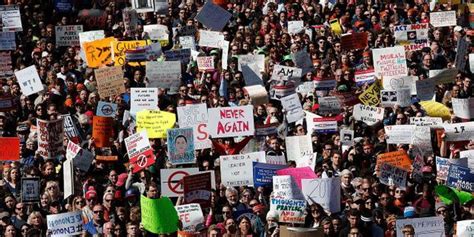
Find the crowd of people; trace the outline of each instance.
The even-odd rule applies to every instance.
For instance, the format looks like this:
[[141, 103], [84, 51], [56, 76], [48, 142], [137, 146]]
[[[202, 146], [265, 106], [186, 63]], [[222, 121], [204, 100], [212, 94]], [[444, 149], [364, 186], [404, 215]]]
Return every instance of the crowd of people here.
[[[137, 132], [133, 119], [124, 121], [124, 114], [131, 109], [130, 89], [149, 85], [144, 65], [123, 65], [125, 93], [107, 98], [100, 98], [94, 72], [81, 55], [81, 46], [56, 47], [55, 26], [84, 25], [84, 31], [104, 30], [106, 37], [114, 37], [120, 41], [147, 39], [143, 31], [143, 25], [163, 24], [169, 29], [169, 41], [162, 44], [162, 52], [180, 49], [179, 29], [185, 27], [196, 29], [194, 36], [198, 43], [199, 31], [207, 28], [196, 17], [205, 2], [193, 0], [168, 2], [168, 11], [165, 15], [154, 12], [139, 13], [138, 26], [134, 32], [126, 31], [122, 12], [124, 8], [133, 6], [128, 1], [94, 0], [69, 1], [7, 0], [2, 5], [19, 5], [23, 30], [15, 33], [16, 49], [10, 52], [12, 72], [34, 65], [45, 89], [41, 92], [25, 96], [15, 75], [0, 76], [1, 98], [11, 98], [13, 107], [0, 112], [0, 138], [18, 137], [20, 141], [19, 156], [2, 161], [2, 178], [0, 186], [0, 235], [9, 237], [24, 236], [51, 236], [47, 221], [49, 215], [79, 211], [90, 217], [93, 226], [85, 227], [81, 236], [177, 236], [179, 232], [155, 234], [147, 230], [143, 225], [140, 197], [161, 198], [161, 172], [164, 168], [197, 167], [201, 171], [215, 170], [216, 182], [209, 208], [202, 208], [204, 221], [190, 236], [280, 236], [283, 226], [294, 227], [319, 228], [325, 236], [402, 236], [415, 236], [416, 226], [407, 225], [397, 229], [396, 220], [437, 216], [443, 218], [444, 236], [456, 236], [456, 222], [473, 218], [474, 208], [469, 188], [453, 187], [458, 194], [464, 189], [463, 201], [455, 197], [450, 202], [441, 198], [435, 188], [446, 183], [439, 175], [438, 157], [459, 160], [461, 152], [474, 149], [473, 126], [465, 128], [469, 139], [452, 141], [447, 133], [431, 131], [430, 149], [420, 148], [415, 144], [387, 144], [385, 126], [410, 124], [411, 118], [432, 116], [415, 92], [409, 105], [385, 107], [383, 118], [372, 124], [357, 121], [353, 115], [354, 104], [340, 103], [340, 114], [321, 113], [319, 102], [322, 98], [338, 94], [351, 95], [356, 98], [378, 80], [358, 85], [354, 79], [357, 71], [374, 69], [373, 50], [398, 46], [394, 33], [395, 26], [430, 22], [430, 12], [455, 11], [457, 25], [441, 27], [430, 26], [427, 45], [417, 50], [406, 50], [407, 76], [415, 76], [420, 80], [429, 80], [431, 70], [458, 69], [453, 79], [435, 85], [433, 101], [449, 111], [448, 116], [443, 116], [443, 123], [468, 123], [473, 117], [463, 119], [454, 113], [452, 99], [469, 99], [473, 97], [472, 74], [473, 62], [469, 55], [473, 51], [472, 8], [457, 1], [436, 1], [412, 0], [408, 1], [352, 0], [322, 1], [315, 0], [281, 1], [264, 0], [217, 2], [232, 15], [221, 32], [229, 44], [227, 69], [222, 67], [223, 48], [197, 47], [198, 56], [213, 56], [215, 70], [201, 71], [193, 58], [183, 66], [179, 89], [158, 88], [158, 110], [177, 113], [177, 107], [203, 103], [209, 108], [254, 105], [254, 126], [278, 125], [278, 133], [243, 137], [211, 138], [212, 147], [195, 151], [195, 164], [174, 167], [168, 160], [166, 139], [149, 139], [156, 163], [135, 173], [135, 164], [130, 164], [124, 139]], [[317, 178], [340, 178], [340, 212], [332, 213], [318, 202], [306, 204], [304, 223], [284, 223], [271, 207], [272, 186], [243, 186], [227, 187], [221, 183], [220, 156], [259, 151], [265, 151], [266, 155], [288, 157], [285, 139], [291, 136], [311, 136], [312, 151], [316, 154], [313, 170]], [[68, 113], [76, 122], [82, 141], [79, 145], [96, 156], [116, 156], [118, 161], [108, 162], [94, 159], [88, 171], [74, 169], [74, 194], [64, 198], [64, 164], [66, 154], [53, 158], [43, 157], [38, 150], [37, 120], [53, 120]], [[275, 89], [272, 75], [275, 65], [298, 67], [292, 55], [301, 51], [308, 53], [312, 64], [298, 80], [298, 84], [331, 78], [336, 81], [332, 88], [296, 92], [305, 113], [337, 118], [338, 130], [330, 132], [315, 131], [308, 121], [287, 122], [287, 113], [279, 100], [269, 93]], [[379, 179], [377, 157], [391, 151], [406, 151], [412, 163], [417, 155], [422, 158], [409, 171], [406, 187], [381, 183]], [[239, 55], [264, 55], [264, 67], [259, 76], [268, 96], [266, 103], [255, 104], [245, 89], [247, 73], [239, 69]], [[100, 100], [117, 104], [110, 147], [95, 147], [92, 122]], [[22, 201], [22, 178], [40, 178], [40, 199], [35, 203]], [[347, 50], [341, 39], [341, 34], [367, 32], [367, 47]], [[105, 12], [103, 25], [85, 22], [79, 12], [85, 9], [97, 9]], [[304, 21], [304, 31], [288, 34], [288, 22]], [[353, 130], [353, 144], [345, 144], [339, 132], [343, 130]], [[60, 12], [56, 3], [71, 3], [70, 12]], [[461, 39], [468, 44], [467, 51], [457, 47]], [[183, 204], [181, 197], [172, 197], [173, 205]], [[296, 167], [298, 162], [287, 160], [287, 167]], [[335, 32], [334, 22], [338, 23], [341, 32]], [[469, 113], [474, 114], [472, 99]], [[66, 151], [68, 140], [65, 135], [64, 146]], [[464, 68], [457, 67], [463, 58]], [[158, 60], [167, 60], [163, 54]]]

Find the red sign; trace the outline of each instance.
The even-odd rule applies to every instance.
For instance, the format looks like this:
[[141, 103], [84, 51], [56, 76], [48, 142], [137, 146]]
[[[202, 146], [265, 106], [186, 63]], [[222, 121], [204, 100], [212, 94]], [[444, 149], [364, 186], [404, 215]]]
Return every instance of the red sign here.
[[8, 160], [12, 161], [15, 160], [19, 160], [20, 152], [20, 141], [18, 137], [3, 137], [1, 138], [0, 139], [0, 148], [1, 146], [0, 153], [0, 160]]
[[183, 179], [184, 199], [185, 203], [199, 203], [202, 208], [206, 208], [210, 206], [211, 196], [211, 175], [212, 174], [209, 172], [197, 174], [185, 176]]
[[151, 149], [149, 149], [131, 158], [130, 159], [130, 164], [133, 164], [133, 173], [136, 173], [154, 164], [155, 160], [155, 156], [153, 154], [153, 150]]

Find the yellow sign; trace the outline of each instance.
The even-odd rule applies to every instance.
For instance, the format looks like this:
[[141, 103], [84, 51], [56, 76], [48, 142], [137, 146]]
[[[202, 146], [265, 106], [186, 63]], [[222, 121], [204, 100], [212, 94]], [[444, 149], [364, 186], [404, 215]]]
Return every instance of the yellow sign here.
[[113, 37], [106, 38], [89, 42], [83, 43], [83, 48], [85, 53], [87, 65], [92, 68], [96, 68], [107, 65], [112, 63], [112, 59], [111, 44], [117, 40]]
[[361, 94], [359, 95], [359, 99], [364, 105], [377, 106], [380, 102], [380, 98], [381, 84], [379, 80], [376, 80], [370, 87]]
[[[147, 45], [149, 41], [143, 40], [137, 40], [133, 41], [116, 41], [112, 43], [112, 56], [114, 63], [115, 66], [123, 66], [125, 63], [126, 50], [132, 49], [136, 49], [138, 47], [142, 47]], [[129, 65], [136, 66], [140, 65], [139, 64], [135, 62], [133, 63], [129, 63]]]
[[340, 35], [341, 35], [343, 31], [341, 26], [338, 20], [339, 19], [334, 19], [330, 21], [330, 25], [332, 30], [335, 34], [339, 36]]
[[167, 137], [166, 133], [167, 129], [170, 129], [174, 127], [176, 120], [176, 115], [173, 113], [161, 111], [153, 110], [142, 110], [144, 111], [137, 112], [136, 116], [137, 130], [139, 132], [145, 129], [149, 138], [165, 138]]
[[441, 103], [433, 101], [422, 101], [418, 103], [423, 107], [426, 112], [428, 116], [433, 117], [440, 117], [444, 120], [448, 120], [451, 118], [451, 114], [448, 107]]

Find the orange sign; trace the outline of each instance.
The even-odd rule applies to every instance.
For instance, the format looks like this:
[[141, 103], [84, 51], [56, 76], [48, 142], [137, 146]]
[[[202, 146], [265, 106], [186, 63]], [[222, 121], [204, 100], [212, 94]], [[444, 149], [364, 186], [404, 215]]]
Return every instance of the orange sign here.
[[94, 138], [94, 142], [95, 146], [100, 148], [105, 147], [110, 147], [111, 143], [109, 138], [112, 137], [113, 133], [113, 119], [112, 117], [108, 117], [94, 116], [93, 119], [93, 132], [92, 137]]
[[409, 172], [411, 171], [411, 167], [412, 163], [408, 155], [405, 151], [395, 151], [393, 152], [384, 153], [379, 155], [378, 154], [377, 162], [377, 166], [379, 166], [383, 163], [387, 163], [394, 166], [398, 167]]
[[118, 159], [118, 157], [116, 156], [96, 156], [96, 161], [109, 162], [117, 161]]
[[12, 161], [15, 160], [19, 160], [20, 152], [20, 141], [18, 137], [3, 137], [1, 138], [0, 139], [0, 148], [1, 146], [0, 153], [0, 160], [8, 160]]

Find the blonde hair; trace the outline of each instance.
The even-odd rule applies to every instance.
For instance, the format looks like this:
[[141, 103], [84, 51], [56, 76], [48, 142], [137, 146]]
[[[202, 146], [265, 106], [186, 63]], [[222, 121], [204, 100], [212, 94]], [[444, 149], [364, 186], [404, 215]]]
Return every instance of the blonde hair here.
[[27, 223], [27, 224], [32, 225], [32, 219], [35, 217], [39, 218], [42, 226], [45, 222], [44, 223], [44, 219], [42, 215], [39, 211], [34, 211], [28, 216]]

